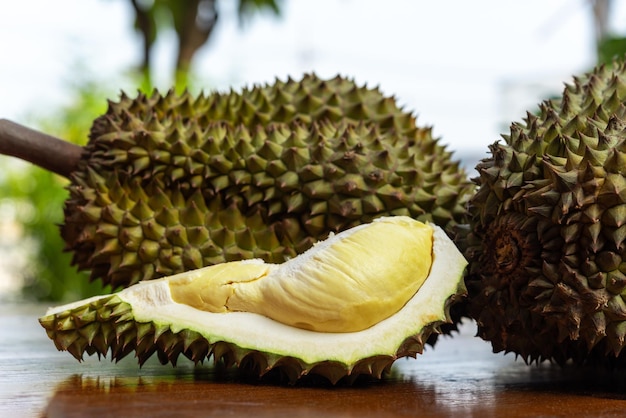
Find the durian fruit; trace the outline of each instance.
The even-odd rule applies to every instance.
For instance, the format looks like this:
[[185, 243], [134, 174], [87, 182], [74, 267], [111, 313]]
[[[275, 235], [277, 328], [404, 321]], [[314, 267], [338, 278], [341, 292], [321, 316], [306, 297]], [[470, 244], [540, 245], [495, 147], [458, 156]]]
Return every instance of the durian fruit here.
[[222, 263], [155, 280], [143, 281], [111, 295], [104, 295], [50, 309], [40, 322], [59, 350], [66, 350], [79, 360], [86, 354], [110, 355], [112, 360], [119, 360], [134, 351], [141, 365], [155, 353], [163, 364], [170, 362], [175, 365], [180, 354], [197, 363], [209, 357], [230, 365], [239, 365], [262, 375], [275, 368], [293, 383], [306, 374], [320, 375], [335, 383], [342, 378], [353, 379], [360, 375], [370, 375], [379, 378], [388, 371], [396, 359], [421, 353], [426, 339], [443, 323], [449, 320], [448, 311], [451, 304], [465, 293], [463, 274], [467, 263], [453, 242], [440, 227], [423, 223], [404, 216], [380, 218], [331, 236], [305, 252], [281, 264], [266, 263], [258, 259]]
[[479, 189], [470, 202], [471, 223], [466, 256], [470, 264], [467, 281], [471, 315], [477, 320], [479, 336], [492, 342], [494, 351], [514, 352], [530, 363], [549, 359], [560, 363], [621, 365], [626, 357], [626, 247], [626, 66], [617, 63], [612, 67], [601, 66], [567, 84], [560, 99], [544, 101], [536, 114], [528, 113], [524, 123], [513, 123], [503, 142], [491, 145], [491, 156], [477, 165]]
[[150, 97], [140, 93], [134, 99], [123, 94], [118, 102], [111, 102], [108, 111], [94, 122], [83, 156], [72, 174], [61, 232], [77, 266], [116, 288], [217, 263], [255, 258], [278, 264], [308, 249], [316, 240], [382, 216], [403, 215], [442, 226], [452, 237], [457, 225], [466, 223], [466, 202], [475, 189], [464, 171], [427, 128], [417, 127], [415, 117], [397, 106], [394, 97], [386, 97], [377, 89], [358, 86], [351, 80], [341, 77], [325, 80], [309, 74], [298, 81], [290, 79], [235, 92], [198, 95], [154, 92]]

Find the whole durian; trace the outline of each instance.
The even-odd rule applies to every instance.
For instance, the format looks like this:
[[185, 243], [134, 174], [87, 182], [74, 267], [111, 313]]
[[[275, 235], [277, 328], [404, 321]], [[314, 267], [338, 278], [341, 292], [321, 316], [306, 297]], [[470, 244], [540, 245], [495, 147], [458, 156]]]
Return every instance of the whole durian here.
[[531, 363], [549, 359], [561, 364], [571, 362], [579, 364], [602, 363], [613, 365], [624, 364], [626, 335], [626, 66], [616, 63], [613, 67], [601, 66], [567, 84], [560, 99], [544, 101], [536, 114], [528, 113], [524, 123], [513, 123], [504, 141], [491, 145], [491, 156], [477, 165], [479, 189], [470, 201], [471, 220], [466, 255], [470, 264], [467, 280], [471, 316], [477, 320], [479, 336], [492, 342], [494, 351], [515, 352]]
[[351, 80], [339, 77], [325, 81], [311, 74], [300, 79], [243, 89], [239, 92], [217, 93], [195, 97], [188, 93], [139, 94], [134, 99], [124, 95], [93, 123], [90, 139], [72, 175], [61, 233], [79, 268], [116, 287], [218, 263], [258, 257], [268, 262], [281, 262], [303, 252], [319, 239], [384, 215], [405, 215], [442, 226], [451, 236], [457, 225], [466, 223], [466, 203], [474, 189], [463, 170], [427, 128], [418, 127], [414, 116], [398, 107], [394, 98], [383, 96], [379, 90], [358, 86]]
[[388, 371], [396, 359], [421, 353], [427, 339], [443, 322], [449, 322], [449, 306], [465, 291], [463, 272], [467, 263], [452, 241], [441, 228], [403, 216], [380, 218], [334, 235], [301, 254], [281, 264], [266, 263], [258, 259], [222, 263], [155, 280], [141, 282], [114, 294], [100, 296], [50, 309], [40, 322], [59, 350], [67, 350], [79, 360], [86, 354], [110, 355], [112, 360], [119, 360], [134, 351], [140, 365], [155, 353], [161, 362], [175, 364], [181, 354], [196, 363], [211, 357], [228, 365], [238, 365], [263, 375], [273, 370], [280, 371], [291, 383], [308, 374], [324, 376], [334, 383], [343, 378], [352, 379], [363, 374], [379, 378]]

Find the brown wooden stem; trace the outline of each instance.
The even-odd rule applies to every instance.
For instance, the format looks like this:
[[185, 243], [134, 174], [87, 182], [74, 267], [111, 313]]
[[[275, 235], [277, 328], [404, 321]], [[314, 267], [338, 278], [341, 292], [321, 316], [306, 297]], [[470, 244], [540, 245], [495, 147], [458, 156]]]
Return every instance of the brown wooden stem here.
[[12, 156], [19, 158], [32, 163], [52, 172], [69, 178], [70, 174], [75, 170], [80, 159], [83, 151], [82, 147], [21, 125], [5, 119], [0, 119], [0, 154]]

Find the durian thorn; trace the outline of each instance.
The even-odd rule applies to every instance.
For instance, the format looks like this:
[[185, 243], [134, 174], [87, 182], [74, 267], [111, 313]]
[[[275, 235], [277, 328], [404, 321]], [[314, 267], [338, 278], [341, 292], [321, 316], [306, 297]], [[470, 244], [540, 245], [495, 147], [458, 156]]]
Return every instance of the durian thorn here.
[[77, 165], [81, 158], [83, 151], [82, 147], [71, 143], [29, 128], [5, 119], [0, 119], [0, 154], [16, 157], [34, 164], [47, 170], [65, 177], [69, 178], [72, 172], [76, 169]]

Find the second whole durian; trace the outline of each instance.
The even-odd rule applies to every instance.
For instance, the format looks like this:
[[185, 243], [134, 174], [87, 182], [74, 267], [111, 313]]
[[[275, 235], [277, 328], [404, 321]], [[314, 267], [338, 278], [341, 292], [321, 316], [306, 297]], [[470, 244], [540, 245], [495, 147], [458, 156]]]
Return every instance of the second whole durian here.
[[529, 362], [551, 360], [560, 363], [626, 365], [626, 153], [626, 65], [617, 64], [613, 67], [599, 67], [567, 84], [560, 99], [543, 102], [537, 114], [529, 113], [524, 123], [514, 123], [503, 142], [491, 146], [491, 157], [478, 164], [478, 192], [470, 200], [471, 225], [466, 256], [470, 264], [467, 280], [471, 316], [477, 320], [479, 336], [492, 342], [494, 351], [515, 352]]
[[111, 102], [107, 112], [95, 121], [83, 157], [72, 175], [61, 232], [78, 268], [91, 271], [91, 277], [117, 287], [222, 262], [261, 257], [266, 262], [281, 262], [309, 249], [316, 240], [385, 215], [404, 215], [440, 225], [452, 236], [457, 225], [466, 223], [466, 203], [474, 189], [464, 171], [427, 128], [418, 127], [414, 116], [398, 107], [394, 98], [384, 96], [379, 90], [358, 86], [351, 80], [339, 77], [327, 81], [308, 74], [304, 78], [241, 90], [194, 97], [188, 93], [129, 97], [124, 94], [118, 102]]

